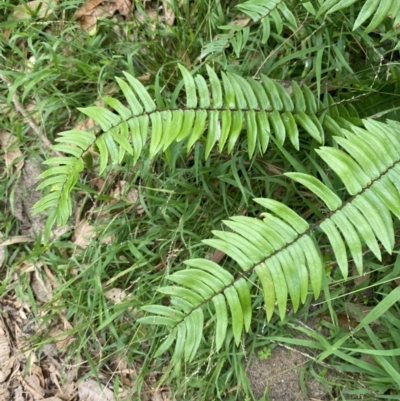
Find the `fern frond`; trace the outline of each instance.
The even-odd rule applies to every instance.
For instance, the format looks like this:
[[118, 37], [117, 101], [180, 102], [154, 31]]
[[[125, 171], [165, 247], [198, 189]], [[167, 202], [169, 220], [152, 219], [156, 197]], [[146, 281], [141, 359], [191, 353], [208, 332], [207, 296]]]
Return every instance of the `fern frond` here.
[[[188, 153], [194, 144], [203, 138], [205, 142], [205, 152], [206, 158], [216, 145], [220, 151], [227, 149], [228, 153], [232, 152], [242, 132], [247, 131], [247, 147], [250, 157], [256, 152], [264, 153], [268, 147], [270, 136], [274, 136], [278, 144], [283, 145], [288, 138], [295, 149], [299, 150], [299, 130], [303, 130], [320, 144], [324, 143], [324, 134], [323, 127], [326, 117], [316, 115], [324, 106], [306, 85], [301, 87], [294, 81], [291, 94], [280, 84], [263, 75], [261, 82], [250, 78], [246, 79], [233, 73], [221, 73], [221, 78], [207, 65], [208, 79], [200, 75], [194, 77], [184, 66], [179, 66], [183, 77], [183, 86], [186, 96], [186, 104], [180, 107], [162, 110], [158, 108], [146, 89], [137, 79], [125, 72], [126, 81], [116, 78], [129, 108], [116, 99], [105, 97], [104, 101], [110, 109], [103, 107], [86, 107], [79, 110], [97, 123], [101, 131], [94, 135], [88, 132], [72, 130], [61, 133], [53, 149], [71, 155], [71, 160], [49, 159], [46, 164], [57, 164], [40, 177], [45, 178], [49, 175], [60, 175], [59, 179], [47, 180], [42, 183], [41, 188], [50, 187], [51, 193], [35, 206], [35, 213], [55, 206], [57, 210], [57, 222], [64, 225], [71, 212], [70, 193], [83, 169], [82, 155], [94, 145], [98, 150], [100, 163], [99, 174], [103, 173], [111, 160], [112, 165], [123, 162], [125, 154], [133, 155], [135, 163], [142, 153], [148, 140], [150, 157], [165, 151], [173, 142], [185, 140]], [[333, 116], [328, 125], [330, 129], [341, 130]], [[333, 109], [325, 114], [334, 113]], [[342, 115], [336, 110], [337, 116]]]
[[337, 11], [346, 9], [356, 3], [362, 7], [358, 14], [355, 23], [354, 21], [353, 31], [360, 27], [363, 23], [369, 19], [371, 19], [368, 25], [365, 29], [365, 32], [370, 32], [377, 28], [387, 17], [396, 18], [400, 12], [400, 2], [396, 0], [325, 0], [317, 13], [317, 17], [327, 14], [333, 13]]
[[[236, 9], [249, 17], [255, 22], [260, 22], [262, 29], [262, 34], [261, 43], [264, 44], [268, 41], [271, 31], [271, 23], [275, 25], [274, 31], [280, 36], [286, 24], [291, 30], [295, 30], [298, 26], [296, 18], [286, 5], [283, 0], [250, 0], [236, 5]], [[245, 48], [249, 34], [249, 26], [238, 26], [233, 23], [220, 28], [229, 32], [219, 34], [215, 39], [205, 45], [199, 58], [203, 58], [211, 54], [223, 52], [227, 47], [231, 45], [237, 57], [240, 57], [241, 52]]]
[[[391, 213], [400, 220], [400, 123], [391, 121], [385, 124], [365, 119], [363, 128], [352, 126], [352, 131], [342, 130], [342, 136], [334, 138], [342, 149], [324, 146], [317, 149], [318, 154], [338, 176], [343, 183], [350, 197], [345, 203], [330, 189], [314, 177], [301, 173], [285, 173], [288, 177], [306, 187], [322, 200], [326, 218], [311, 226], [301, 217], [282, 203], [271, 199], [254, 199], [268, 211], [261, 215], [262, 220], [243, 216], [236, 216], [223, 223], [233, 231], [213, 231], [215, 238], [202, 241], [225, 253], [240, 266], [242, 273], [235, 277], [215, 263], [204, 259], [197, 259], [184, 262], [190, 268], [173, 274], [166, 279], [177, 284], [158, 290], [162, 293], [171, 295], [170, 319], [167, 323], [172, 329], [172, 335], [196, 332], [201, 339], [203, 331], [203, 319], [191, 317], [192, 313], [203, 316], [203, 308], [212, 302], [214, 307], [216, 350], [221, 348], [227, 336], [227, 311], [229, 307], [235, 343], [239, 344], [242, 332], [249, 330], [251, 318], [250, 291], [250, 276], [255, 272], [263, 289], [266, 312], [268, 321], [273, 315], [276, 303], [281, 319], [286, 315], [287, 300], [290, 296], [294, 311], [307, 299], [309, 282], [315, 298], [320, 294], [324, 267], [314, 233], [318, 230], [326, 234], [344, 278], [348, 277], [348, 250], [360, 274], [363, 269], [362, 245], [366, 245], [380, 261], [381, 257], [378, 240], [390, 254], [394, 246], [394, 234]], [[164, 324], [164, 308], [160, 311], [144, 307], [154, 315], [141, 318], [139, 322]], [[192, 359], [200, 340], [190, 347], [190, 353], [185, 355], [185, 361]], [[171, 346], [174, 340], [167, 338], [166, 342]]]

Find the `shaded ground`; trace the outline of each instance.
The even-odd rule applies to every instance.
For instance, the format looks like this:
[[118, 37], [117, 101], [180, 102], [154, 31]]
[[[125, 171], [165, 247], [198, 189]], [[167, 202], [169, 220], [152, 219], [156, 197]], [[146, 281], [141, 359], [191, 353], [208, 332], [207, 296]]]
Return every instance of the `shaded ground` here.
[[304, 353], [296, 348], [292, 351], [281, 346], [277, 346], [272, 352], [271, 356], [264, 361], [257, 357], [253, 359], [247, 372], [248, 377], [254, 393], [257, 398], [261, 398], [264, 394], [268, 394], [271, 401], [306, 401], [329, 400], [327, 393], [323, 385], [311, 377], [307, 377], [305, 385], [308, 396], [303, 396], [300, 385], [301, 380], [300, 373], [309, 359]]

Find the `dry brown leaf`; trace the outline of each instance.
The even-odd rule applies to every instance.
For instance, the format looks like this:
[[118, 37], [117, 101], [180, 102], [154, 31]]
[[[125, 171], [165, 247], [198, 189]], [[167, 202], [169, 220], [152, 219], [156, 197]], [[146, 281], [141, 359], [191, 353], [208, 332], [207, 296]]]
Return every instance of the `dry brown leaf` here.
[[52, 299], [52, 287], [50, 281], [43, 275], [39, 273], [36, 268], [31, 279], [31, 287], [34, 294], [37, 300], [42, 303], [46, 303]]
[[169, 3], [169, 1], [163, 1], [164, 17], [165, 22], [166, 24], [171, 26], [174, 24], [175, 18], [175, 14], [172, 8]]
[[96, 22], [97, 24], [97, 18], [94, 16], [89, 15], [87, 16], [82, 16], [79, 20], [79, 21], [81, 28], [88, 32], [89, 36], [94, 36], [97, 32], [97, 27]]
[[115, 303], [119, 303], [123, 302], [126, 298], [127, 296], [124, 290], [117, 288], [112, 288], [114, 289], [109, 290], [104, 293], [104, 296], [108, 299], [114, 301]]
[[82, 219], [78, 224], [75, 229], [74, 233], [73, 238], [74, 243], [79, 247], [86, 249], [94, 235], [94, 228], [86, 221], [88, 220]]
[[45, 391], [41, 386], [39, 378], [35, 375], [29, 375], [23, 380], [22, 381], [26, 391], [32, 395], [33, 395], [35, 399], [41, 399], [45, 396]]
[[75, 17], [79, 22], [81, 28], [87, 31], [90, 36], [96, 35], [97, 30], [97, 26], [96, 24], [98, 19], [111, 18], [117, 10], [122, 16], [129, 16], [131, 12], [132, 8], [132, 4], [130, 0], [114, 0], [110, 1], [98, 0], [88, 0], [84, 5], [77, 10]]
[[104, 2], [104, 0], [89, 0], [82, 6], [78, 9], [75, 15], [75, 16], [77, 19], [83, 16], [87, 15], [91, 15], [91, 14], [96, 7]]
[[[22, 243], [31, 242], [33, 241], [33, 238], [28, 236], [14, 236], [12, 237], [1, 243], [0, 242], [0, 247], [2, 247], [18, 243]], [[1, 240], [1, 235], [0, 238]]]
[[36, 17], [41, 19], [46, 17], [52, 13], [55, 9], [57, 5], [57, 0], [35, 0], [25, 3], [27, 4], [20, 5], [15, 8], [14, 15], [15, 19], [23, 19], [30, 18], [33, 13]]
[[[0, 131], [0, 145], [5, 154], [5, 163], [8, 169], [15, 161], [17, 159], [21, 157], [22, 153], [18, 147], [18, 141], [16, 137], [9, 133], [5, 131]], [[20, 160], [15, 166], [17, 170], [21, 169], [23, 165], [23, 160]]]
[[78, 389], [80, 401], [115, 401], [115, 397], [112, 391], [104, 386], [102, 389], [96, 381], [92, 379], [89, 379], [83, 382], [78, 385]]
[[141, 82], [149, 82], [151, 77], [150, 73], [146, 73], [142, 75], [135, 78], [137, 79]]
[[251, 20], [250, 18], [239, 18], [231, 22], [231, 26], [232, 25], [243, 27], [247, 26]]
[[130, 188], [126, 193], [127, 182], [123, 180], [121, 180], [117, 186], [115, 190], [112, 191], [110, 195], [117, 199], [121, 198], [121, 196], [125, 196], [126, 199], [133, 203], [135, 203], [139, 200], [138, 191], [134, 188]]
[[132, 10], [132, 4], [131, 0], [115, 0], [116, 3], [118, 8], [117, 8], [120, 14], [124, 16], [129, 16]]
[[12, 359], [10, 358], [11, 350], [9, 340], [3, 327], [2, 321], [0, 321], [0, 383], [3, 383], [8, 377], [11, 371], [13, 363]]

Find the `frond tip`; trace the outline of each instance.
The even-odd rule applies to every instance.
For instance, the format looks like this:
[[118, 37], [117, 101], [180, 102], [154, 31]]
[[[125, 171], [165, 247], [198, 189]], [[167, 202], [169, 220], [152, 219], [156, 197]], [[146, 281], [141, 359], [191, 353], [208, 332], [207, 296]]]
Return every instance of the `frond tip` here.
[[[240, 340], [242, 333], [250, 329], [252, 308], [249, 277], [255, 273], [263, 290], [267, 319], [271, 320], [276, 306], [281, 319], [285, 317], [287, 310], [287, 299], [291, 299], [294, 311], [307, 299], [310, 283], [314, 297], [318, 297], [321, 290], [324, 267], [317, 243], [316, 231], [323, 232], [331, 246], [341, 272], [346, 279], [348, 274], [348, 249], [360, 274], [363, 268], [362, 245], [366, 246], [380, 261], [381, 255], [378, 240], [390, 254], [394, 246], [394, 234], [391, 214], [400, 219], [400, 123], [391, 121], [385, 124], [370, 120], [364, 120], [365, 129], [353, 126], [352, 131], [342, 130], [342, 136], [334, 138], [343, 149], [322, 146], [317, 152], [342, 181], [350, 197], [345, 203], [330, 189], [314, 177], [298, 173], [286, 173], [288, 177], [306, 187], [320, 199], [326, 218], [311, 226], [300, 216], [286, 206], [273, 199], [254, 199], [267, 210], [259, 219], [242, 216], [233, 217], [224, 223], [232, 231], [214, 231], [215, 238], [202, 241], [221, 251], [234, 260], [243, 271], [235, 277], [218, 265], [206, 259], [196, 259], [185, 262], [189, 268], [166, 277], [176, 285], [160, 288], [160, 292], [171, 296], [171, 307], [158, 309], [153, 306], [142, 308], [154, 315], [138, 319], [143, 323], [167, 324], [172, 330], [170, 335], [160, 348], [165, 351], [176, 341], [174, 360], [179, 361], [185, 350], [181, 342], [187, 341], [194, 331], [198, 333], [195, 342], [184, 355], [186, 361], [192, 359], [202, 337], [205, 306], [212, 302], [214, 308], [208, 309], [215, 319], [215, 343], [217, 352], [227, 338], [227, 328], [231, 326], [236, 345]], [[227, 305], [230, 312], [230, 324]], [[165, 314], [169, 314], [167, 322]]]

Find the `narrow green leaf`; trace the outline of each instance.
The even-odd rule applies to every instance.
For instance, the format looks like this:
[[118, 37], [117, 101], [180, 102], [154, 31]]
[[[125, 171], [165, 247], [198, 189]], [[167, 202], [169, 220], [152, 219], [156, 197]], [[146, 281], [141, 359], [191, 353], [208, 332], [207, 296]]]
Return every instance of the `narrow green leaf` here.
[[234, 283], [234, 286], [238, 294], [240, 300], [241, 306], [243, 313], [244, 327], [246, 332], [249, 332], [250, 326], [252, 319], [252, 308], [251, 297], [247, 281], [245, 279], [241, 278]]
[[160, 305], [146, 305], [141, 307], [141, 309], [149, 313], [162, 316], [168, 317], [178, 322], [179, 321], [184, 318], [184, 314], [181, 312], [166, 306]]
[[212, 299], [216, 312], [216, 335], [215, 339], [216, 347], [216, 351], [220, 350], [225, 340], [228, 324], [228, 318], [225, 297], [221, 294], [219, 294]]
[[295, 181], [300, 183], [306, 187], [323, 200], [327, 207], [332, 211], [333, 211], [341, 207], [342, 203], [339, 197], [320, 181], [316, 178], [307, 174], [299, 173], [283, 173], [287, 176]]
[[214, 294], [214, 291], [210, 287], [200, 280], [195, 277], [187, 270], [176, 271], [173, 275], [168, 276], [167, 279], [183, 286], [187, 287], [198, 294], [205, 299], [211, 298]]
[[300, 290], [301, 286], [298, 268], [296, 267], [291, 255], [285, 248], [275, 256], [277, 260], [279, 260], [282, 270], [284, 274], [287, 285], [288, 290], [293, 306], [294, 311], [295, 313], [298, 309], [300, 301]]
[[318, 357], [318, 361], [322, 361], [328, 357], [333, 354], [337, 354], [338, 348], [357, 332], [381, 317], [385, 313], [396, 303], [400, 301], [400, 287], [396, 287], [390, 294], [386, 295], [382, 301], [368, 313], [356, 327], [350, 332], [342, 337], [338, 340], [328, 349], [324, 352]]
[[86, 131], [78, 130], [70, 130], [59, 133], [59, 137], [55, 139], [56, 142], [71, 143], [79, 147], [83, 150], [87, 150], [94, 142], [96, 140], [96, 136]]
[[178, 66], [180, 70], [183, 77], [185, 89], [186, 91], [186, 104], [187, 108], [193, 109], [197, 107], [196, 85], [192, 75], [183, 65], [179, 64], [178, 65]]
[[291, 86], [293, 91], [294, 109], [297, 113], [298, 111], [305, 112], [306, 110], [306, 105], [304, 96], [302, 91], [300, 87], [296, 81], [292, 81]]
[[296, 150], [299, 150], [299, 135], [297, 125], [295, 120], [291, 112], [285, 111], [282, 115], [282, 120], [287, 134], [291, 142]]
[[325, 0], [322, 5], [318, 11], [316, 15], [316, 18], [318, 18], [323, 15], [327, 13], [331, 8], [337, 4], [340, 0]]
[[231, 130], [232, 116], [231, 111], [227, 110], [225, 110], [221, 112], [221, 132], [219, 142], [219, 149], [221, 153], [229, 136], [230, 130]]
[[377, 259], [381, 261], [381, 254], [378, 243], [377, 243], [374, 232], [369, 223], [365, 218], [359, 211], [352, 203], [347, 203], [342, 211], [351, 222], [365, 242], [371, 251], [373, 252]]
[[179, 133], [176, 138], [176, 141], [180, 141], [184, 139], [188, 136], [192, 129], [193, 124], [196, 114], [194, 110], [184, 110], [184, 114], [183, 121], [180, 132]]
[[263, 222], [257, 219], [253, 219], [249, 217], [241, 216], [235, 216], [230, 219], [236, 222], [241, 222], [247, 225], [264, 237], [272, 246], [275, 251], [285, 246], [287, 243], [281, 233], [276, 231], [271, 227]]
[[242, 90], [246, 100], [247, 108], [248, 108], [254, 111], [255, 110], [259, 107], [258, 101], [254, 92], [248, 81], [246, 80], [241, 76], [236, 74], [232, 75], [232, 77], [237, 81], [240, 86]]
[[164, 135], [163, 142], [163, 150], [165, 151], [172, 143], [177, 137], [181, 131], [184, 117], [184, 111], [181, 109], [177, 110], [174, 110], [170, 113], [172, 113], [172, 120], [168, 130], [166, 130]]
[[187, 151], [188, 149], [188, 152], [195, 142], [196, 143], [203, 133], [205, 129], [207, 118], [207, 110], [197, 110], [196, 112], [196, 116], [193, 127], [192, 133], [188, 141], [187, 146]]
[[280, 84], [276, 82], [274, 82], [283, 106], [283, 111], [287, 111], [290, 112], [294, 110], [294, 105], [292, 100], [289, 94], [285, 88]]
[[181, 298], [192, 304], [193, 306], [197, 306], [203, 303], [204, 302], [204, 298], [190, 290], [185, 288], [174, 286], [167, 286], [159, 288], [156, 290], [164, 294], [169, 295], [176, 297]]
[[169, 327], [173, 327], [176, 323], [174, 319], [160, 316], [158, 316], [152, 315], [154, 316], [149, 316], [141, 317], [137, 318], [136, 321], [138, 323], [150, 325], [164, 325]]
[[125, 71], [124, 73], [125, 76], [143, 104], [146, 112], [151, 112], [155, 110], [156, 110], [156, 105], [155, 103], [141, 82], [137, 79]]
[[341, 179], [350, 195], [355, 195], [360, 192], [370, 183], [370, 179], [363, 171], [357, 163], [348, 155], [339, 149], [327, 147], [322, 147], [316, 150], [319, 155], [331, 168], [339, 177]]
[[377, 9], [370, 23], [365, 30], [366, 34], [372, 31], [380, 25], [388, 15], [392, 7], [392, 1], [390, 0], [381, 0]]
[[52, 146], [52, 150], [61, 152], [73, 155], [74, 156], [77, 158], [80, 158], [83, 152], [82, 151], [80, 148], [74, 146], [61, 144], [57, 144]]
[[195, 330], [195, 335], [192, 352], [189, 356], [189, 357], [188, 361], [192, 361], [194, 358], [199, 348], [202, 339], [202, 335], [204, 322], [204, 317], [203, 313], [201, 309], [195, 309], [192, 314], [194, 323]]
[[361, 244], [360, 239], [355, 229], [346, 216], [343, 212], [339, 210], [334, 214], [330, 218], [336, 225], [342, 234], [345, 239], [346, 243], [349, 248], [355, 264], [359, 274], [362, 274], [363, 268], [362, 248]]
[[202, 259], [191, 259], [183, 262], [188, 266], [197, 268], [209, 273], [214, 277], [221, 281], [225, 286], [230, 285], [234, 279], [232, 275], [227, 271], [214, 262], [206, 259]]
[[379, 180], [374, 182], [370, 188], [375, 194], [377, 194], [391, 212], [400, 220], [400, 197], [398, 191], [392, 183], [387, 176], [382, 176]]
[[[377, 238], [382, 244], [387, 252], [391, 253], [393, 248], [392, 245], [392, 235], [394, 235], [393, 228], [386, 225], [386, 219], [381, 215], [385, 212], [382, 210], [378, 210], [376, 205], [373, 199], [368, 194], [368, 190], [361, 195], [353, 199], [352, 204], [356, 206], [360, 212], [365, 218], [369, 223], [375, 234]], [[380, 202], [382, 202], [376, 195], [374, 196], [379, 199]]]
[[238, 81], [236, 78], [235, 74], [231, 73], [228, 72], [227, 75], [235, 94], [236, 103], [236, 107], [243, 110], [244, 109], [248, 107], [247, 103], [245, 99], [243, 91], [241, 85], [239, 85]]
[[202, 108], [209, 108], [210, 106], [210, 97], [207, 85], [207, 83], [202, 75], [198, 75], [195, 77], [195, 81], [197, 88], [199, 99], [199, 107]]
[[132, 116], [131, 111], [122, 104], [119, 100], [106, 96], [101, 99], [105, 102], [105, 103], [114, 109], [121, 116], [123, 120], [126, 120]]
[[254, 110], [250, 110], [245, 113], [245, 114], [247, 129], [247, 134], [248, 148], [249, 158], [252, 158], [253, 155], [255, 150], [257, 138], [258, 136], [257, 124], [255, 112]]
[[289, 224], [297, 231], [297, 233], [301, 234], [309, 229], [309, 225], [306, 220], [305, 220], [287, 206], [282, 203], [272, 199], [256, 198], [254, 201], [276, 214], [276, 215]]
[[183, 322], [177, 326], [177, 333], [175, 347], [174, 353], [173, 353], [171, 361], [174, 363], [179, 363], [181, 360], [184, 354], [184, 350], [186, 345], [186, 321]]
[[348, 262], [346, 248], [343, 240], [341, 236], [334, 223], [329, 219], [327, 219], [321, 223], [320, 226], [327, 236], [331, 245], [337, 262], [343, 277], [347, 280], [348, 274]]
[[104, 135], [101, 136], [96, 139], [96, 145], [99, 151], [100, 159], [100, 163], [99, 172], [100, 176], [105, 170], [108, 164], [108, 150], [105, 142]]
[[317, 113], [318, 109], [317, 104], [317, 100], [315, 96], [308, 86], [304, 85], [303, 84], [302, 89], [306, 105], [306, 109], [305, 113], [309, 115], [314, 115]]
[[220, 135], [220, 131], [219, 112], [214, 110], [215, 111], [209, 111], [208, 114], [208, 130], [206, 143], [205, 154], [205, 158], [209, 158], [208, 157], [217, 140]]
[[324, 270], [321, 258], [313, 240], [309, 236], [305, 235], [299, 240], [299, 244], [302, 248], [307, 261], [307, 265], [309, 272], [310, 279], [314, 294], [314, 298], [317, 299], [319, 296], [322, 284], [322, 273]]
[[221, 74], [223, 83], [224, 93], [224, 105], [230, 109], [234, 109], [236, 108], [235, 95], [234, 89], [227, 75], [223, 72]]
[[233, 230], [247, 238], [252, 238], [252, 241], [257, 244], [258, 248], [263, 249], [264, 256], [274, 253], [274, 249], [271, 244], [260, 232], [259, 227], [254, 227], [257, 225], [252, 223], [257, 220], [249, 218], [249, 222], [241, 220], [237, 221], [233, 220], [224, 221], [224, 224]]
[[163, 117], [162, 112], [155, 112], [150, 115], [151, 125], [152, 123], [152, 129], [150, 145], [150, 157], [153, 158], [158, 152], [161, 148], [162, 147], [163, 131]]
[[134, 115], [138, 115], [143, 113], [143, 108], [139, 101], [138, 100], [132, 89], [126, 82], [121, 79], [117, 77], [116, 76], [116, 80], [122, 91], [126, 100], [127, 100], [133, 114]]
[[258, 128], [258, 138], [261, 150], [261, 153], [265, 153], [268, 147], [270, 136], [270, 126], [267, 113], [263, 110], [262, 110], [258, 112], [257, 111], [256, 116]]
[[138, 118], [134, 118], [127, 121], [129, 128], [133, 150], [134, 160], [135, 164], [139, 158], [141, 154], [142, 148], [142, 136], [140, 130], [140, 122]]
[[269, 99], [271, 104], [274, 111], [281, 111], [283, 108], [283, 104], [280, 97], [279, 91], [278, 91], [276, 86], [273, 81], [266, 76], [264, 75], [260, 75], [262, 76], [263, 84], [266, 90], [266, 93]]
[[256, 246], [250, 241], [238, 234], [230, 232], [218, 231], [215, 230], [211, 232], [217, 237], [223, 240], [232, 245], [242, 252], [246, 257], [256, 263], [264, 257], [263, 252], [259, 250], [257, 246]]
[[264, 88], [259, 82], [253, 79], [249, 78], [248, 81], [252, 89], [258, 100], [258, 108], [268, 111], [272, 111], [272, 106]]
[[265, 307], [266, 307], [267, 320], [270, 321], [273, 315], [276, 295], [275, 292], [275, 285], [269, 269], [265, 263], [260, 263], [255, 269], [257, 275], [260, 281], [263, 288], [264, 298]]
[[236, 346], [239, 345], [243, 328], [244, 319], [243, 316], [243, 312], [240, 301], [236, 289], [232, 287], [225, 288], [224, 294], [228, 302], [230, 308], [232, 321], [232, 328]]
[[279, 262], [276, 258], [272, 257], [272, 258], [268, 259], [265, 263], [270, 271], [270, 276], [273, 280], [278, 307], [280, 318], [283, 320], [286, 314], [286, 309], [288, 294], [288, 290], [284, 274], [282, 270]]
[[235, 246], [225, 241], [217, 239], [207, 239], [202, 241], [205, 244], [215, 248], [225, 253], [238, 263], [241, 268], [246, 271], [254, 264], [251, 259]]
[[272, 127], [276, 137], [278, 144], [282, 146], [283, 145], [285, 141], [286, 133], [285, 126], [282, 120], [281, 116], [279, 112], [276, 110], [269, 114], [269, 121]]
[[220, 81], [217, 75], [213, 69], [208, 65], [206, 65], [207, 72], [209, 76], [212, 96], [212, 103], [214, 108], [218, 109], [222, 108], [223, 104], [222, 89]]
[[302, 112], [297, 112], [294, 116], [296, 122], [312, 137], [319, 143], [322, 143], [322, 136], [321, 138], [319, 127], [316, 126], [309, 116]]
[[243, 127], [243, 115], [242, 111], [233, 111], [232, 113], [231, 128], [229, 135], [228, 142], [228, 150], [227, 148], [228, 153], [231, 153], [235, 145], [241, 131]]
[[381, 166], [379, 162], [379, 157], [374, 151], [365, 141], [350, 133], [345, 131], [345, 134], [348, 139], [339, 137], [334, 137], [335, 141], [345, 149], [361, 167], [371, 179], [379, 177], [381, 173], [381, 170], [384, 171], [386, 166]]
[[173, 329], [168, 335], [166, 338], [161, 344], [156, 351], [154, 355], [154, 358], [158, 358], [159, 357], [169, 350], [176, 338], [177, 333], [177, 329]]

